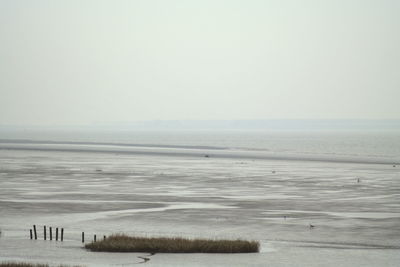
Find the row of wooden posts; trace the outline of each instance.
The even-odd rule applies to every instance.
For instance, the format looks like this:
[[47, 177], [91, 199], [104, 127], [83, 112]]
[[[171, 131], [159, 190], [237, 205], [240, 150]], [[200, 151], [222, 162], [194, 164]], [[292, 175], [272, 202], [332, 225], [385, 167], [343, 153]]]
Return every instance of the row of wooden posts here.
[[[84, 243], [85, 239], [85, 234], [86, 233], [82, 232], [82, 243]], [[94, 234], [94, 238], [93, 241], [96, 242], [97, 240], [96, 241], [97, 237], [96, 239], [96, 234]], [[106, 238], [105, 234], [103, 237], [103, 240], [107, 239]]]
[[[33, 225], [33, 229], [34, 230], [30, 229], [30, 237], [31, 241], [33, 239], [37, 240], [38, 238], [36, 225]], [[49, 240], [53, 240], [53, 228], [51, 227], [49, 227]], [[60, 228], [60, 241], [63, 241], [64, 237], [64, 228]], [[47, 240], [47, 227], [45, 226], [43, 226], [44, 235], [43, 236], [44, 240]], [[55, 240], [58, 241], [59, 237], [59, 228], [57, 227], [55, 231]], [[85, 241], [85, 234], [83, 231], [81, 238], [83, 244]], [[96, 242], [97, 238], [96, 234], [95, 233], [93, 241]], [[106, 237], [104, 234], [103, 239], [106, 239]]]
[[[38, 238], [37, 232], [36, 225], [33, 225], [33, 232], [31, 228], [30, 231], [30, 239], [33, 239], [37, 240]], [[53, 240], [53, 234], [52, 227], [49, 227], [49, 240]], [[55, 231], [55, 240], [58, 241], [59, 237], [59, 228], [57, 227]], [[64, 235], [64, 228], [61, 228], [60, 234], [60, 241], [63, 241]], [[43, 236], [44, 240], [47, 240], [47, 233], [46, 226], [44, 226], [44, 234]]]

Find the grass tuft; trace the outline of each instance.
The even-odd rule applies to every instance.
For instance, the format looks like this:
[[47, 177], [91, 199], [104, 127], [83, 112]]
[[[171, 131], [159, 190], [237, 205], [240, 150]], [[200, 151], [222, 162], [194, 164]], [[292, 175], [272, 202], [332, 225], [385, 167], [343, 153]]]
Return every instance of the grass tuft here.
[[49, 267], [49, 265], [45, 264], [38, 264], [24, 263], [10, 262], [6, 262], [4, 263], [0, 263], [0, 267]]
[[[14, 262], [2, 262], [1, 264], [0, 262], [0, 267], [49, 267], [49, 265], [47, 264], [38, 264], [32, 263]], [[70, 267], [67, 265], [60, 265], [57, 267]], [[73, 266], [76, 267], [81, 267], [79, 266]]]
[[103, 252], [137, 252], [160, 253], [250, 253], [259, 252], [260, 243], [255, 241], [235, 240], [223, 240], [201, 239], [169, 238], [159, 237], [160, 238], [137, 237], [132, 237], [120, 234], [111, 236], [102, 241], [89, 243], [85, 245], [85, 248], [92, 251]]

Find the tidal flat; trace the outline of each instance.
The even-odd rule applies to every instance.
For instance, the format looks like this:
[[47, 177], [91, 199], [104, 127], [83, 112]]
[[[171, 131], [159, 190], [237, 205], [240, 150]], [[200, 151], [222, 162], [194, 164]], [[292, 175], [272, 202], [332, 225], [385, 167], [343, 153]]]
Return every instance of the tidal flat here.
[[[398, 222], [400, 218], [400, 178], [399, 169], [389, 164], [327, 162], [321, 161], [247, 159], [237, 158], [214, 158], [211, 151], [203, 152], [212, 156], [153, 155], [59, 151], [10, 150], [1, 149], [0, 154], [0, 226], [2, 233], [0, 240], [0, 261], [26, 261], [39, 263], [96, 266], [126, 265], [144, 262], [143, 257], [149, 258], [145, 265], [154, 266], [322, 266], [397, 266], [400, 261], [400, 226]], [[81, 232], [85, 232], [86, 242], [91, 242], [95, 233], [99, 238], [119, 233], [148, 237], [157, 236], [170, 237], [256, 240], [260, 242], [260, 252], [240, 255], [206, 254], [177, 254], [119, 253], [115, 254], [90, 252], [85, 250], [81, 241]], [[43, 240], [43, 225], [65, 228], [64, 242]], [[29, 240], [29, 231], [34, 223], [38, 228], [38, 240]]]

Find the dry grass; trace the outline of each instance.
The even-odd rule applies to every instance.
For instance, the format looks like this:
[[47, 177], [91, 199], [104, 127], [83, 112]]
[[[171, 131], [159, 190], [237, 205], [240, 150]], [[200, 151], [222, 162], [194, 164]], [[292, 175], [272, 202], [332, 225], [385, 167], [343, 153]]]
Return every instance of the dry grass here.
[[[49, 267], [49, 265], [47, 264], [36, 264], [32, 263], [14, 262], [2, 262], [4, 263], [0, 263], [0, 267]], [[57, 267], [70, 267], [67, 265], [60, 265]], [[75, 267], [81, 267], [79, 266], [72, 266]]]
[[93, 242], [85, 245], [85, 248], [92, 251], [111, 252], [137, 252], [160, 253], [248, 253], [259, 252], [259, 242], [254, 241], [236, 240], [222, 240], [200, 239], [168, 238], [158, 238], [136, 237], [132, 237], [124, 235], [114, 235], [98, 242]]

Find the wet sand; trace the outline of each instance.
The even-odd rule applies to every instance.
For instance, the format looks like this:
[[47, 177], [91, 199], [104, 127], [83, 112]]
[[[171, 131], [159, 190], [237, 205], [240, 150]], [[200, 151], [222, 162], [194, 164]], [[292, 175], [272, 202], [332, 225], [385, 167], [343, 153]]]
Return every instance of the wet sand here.
[[[146, 264], [152, 266], [328, 266], [398, 266], [400, 259], [400, 203], [399, 199], [400, 185], [399, 169], [387, 164], [363, 164], [328, 162], [203, 157], [194, 155], [161, 156], [79, 152], [11, 150], [0, 150], [0, 224], [3, 234], [0, 238], [0, 260], [19, 260], [40, 262], [82, 264], [89, 266], [129, 265], [142, 262], [144, 254], [101, 254], [88, 252], [82, 249], [80, 235], [83, 230], [89, 238], [95, 234], [99, 236], [122, 232], [129, 234], [151, 236], [172, 236], [260, 240], [262, 253], [237, 255], [173, 254], [155, 254]], [[33, 224], [38, 225], [40, 240], [43, 225], [65, 228], [65, 242], [39, 241], [29, 241], [29, 230]]]

